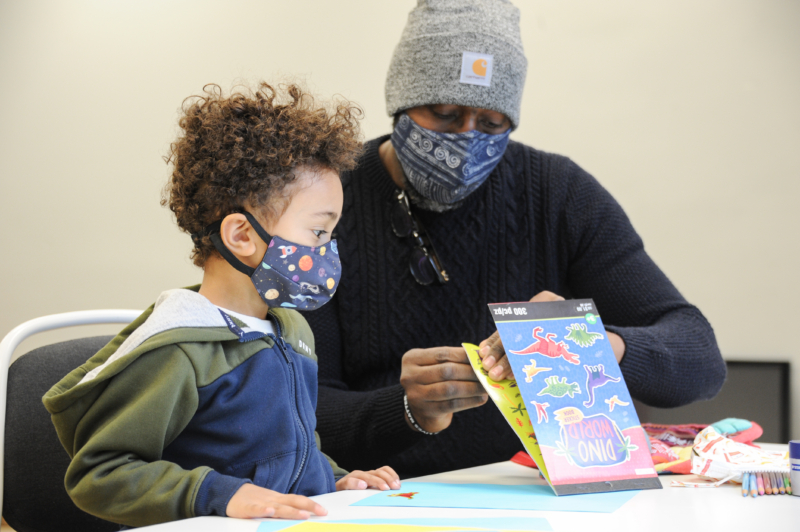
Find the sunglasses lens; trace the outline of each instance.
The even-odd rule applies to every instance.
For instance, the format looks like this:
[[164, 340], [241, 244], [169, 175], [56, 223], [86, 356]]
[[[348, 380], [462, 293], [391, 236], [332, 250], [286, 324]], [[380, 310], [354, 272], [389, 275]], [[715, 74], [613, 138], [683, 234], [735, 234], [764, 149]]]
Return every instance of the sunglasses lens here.
[[407, 211], [401, 203], [394, 203], [391, 209], [390, 218], [392, 228], [396, 236], [401, 237], [406, 237], [410, 235], [414, 228], [414, 221]]
[[416, 281], [423, 285], [428, 285], [434, 282], [438, 279], [432, 260], [424, 250], [419, 247], [415, 247], [412, 251], [410, 259], [410, 269], [412, 274]]

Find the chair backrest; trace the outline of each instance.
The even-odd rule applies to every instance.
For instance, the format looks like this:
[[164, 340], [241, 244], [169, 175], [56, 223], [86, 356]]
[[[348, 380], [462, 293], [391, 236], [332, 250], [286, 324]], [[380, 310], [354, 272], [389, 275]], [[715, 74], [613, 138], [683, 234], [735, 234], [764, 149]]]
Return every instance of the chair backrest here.
[[0, 491], [2, 495], [2, 514], [10, 526], [18, 532], [73, 531], [94, 531], [101, 532], [119, 529], [119, 525], [99, 519], [80, 510], [72, 502], [64, 489], [64, 477], [70, 459], [58, 439], [49, 416], [41, 401], [43, 394], [70, 371], [84, 362], [111, 340], [110, 336], [93, 337], [57, 343], [36, 349], [20, 357], [9, 368], [9, 359], [20, 342], [32, 334], [56, 328], [94, 323], [128, 323], [142, 313], [135, 310], [101, 310], [68, 313], [40, 318], [26, 322], [11, 331], [0, 344]]

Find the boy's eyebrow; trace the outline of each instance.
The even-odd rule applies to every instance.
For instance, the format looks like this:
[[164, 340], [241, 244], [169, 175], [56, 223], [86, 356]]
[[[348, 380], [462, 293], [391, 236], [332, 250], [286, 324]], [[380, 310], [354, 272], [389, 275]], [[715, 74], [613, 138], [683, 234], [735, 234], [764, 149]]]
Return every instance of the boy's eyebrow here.
[[334, 212], [330, 211], [326, 211], [324, 212], [318, 212], [313, 214], [312, 216], [320, 218], [324, 217], [336, 220], [339, 218], [339, 213]]

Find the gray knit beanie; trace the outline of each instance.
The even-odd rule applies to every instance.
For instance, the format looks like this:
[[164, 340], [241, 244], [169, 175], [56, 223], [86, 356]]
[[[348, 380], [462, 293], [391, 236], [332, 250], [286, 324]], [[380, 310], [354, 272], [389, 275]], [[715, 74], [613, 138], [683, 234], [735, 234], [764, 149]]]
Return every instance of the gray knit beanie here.
[[418, 4], [409, 15], [408, 22], [392, 58], [386, 82], [387, 111], [390, 116], [411, 107], [430, 104], [453, 104], [490, 109], [507, 115], [515, 128], [519, 125], [521, 100], [527, 67], [519, 30], [519, 10], [507, 0], [418, 0]]

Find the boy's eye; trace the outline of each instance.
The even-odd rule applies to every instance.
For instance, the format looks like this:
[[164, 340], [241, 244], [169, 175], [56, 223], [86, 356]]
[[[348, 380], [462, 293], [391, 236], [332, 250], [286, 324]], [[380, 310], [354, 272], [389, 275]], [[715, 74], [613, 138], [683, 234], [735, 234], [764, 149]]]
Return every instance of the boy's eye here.
[[327, 231], [323, 230], [312, 230], [312, 231], [318, 239], [319, 238], [324, 234], [327, 234]]

